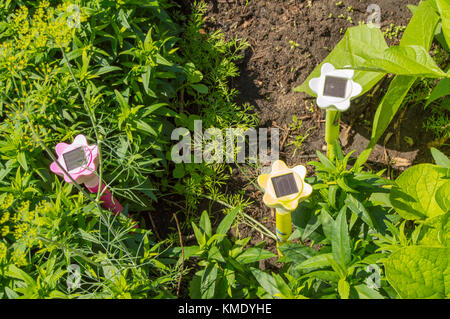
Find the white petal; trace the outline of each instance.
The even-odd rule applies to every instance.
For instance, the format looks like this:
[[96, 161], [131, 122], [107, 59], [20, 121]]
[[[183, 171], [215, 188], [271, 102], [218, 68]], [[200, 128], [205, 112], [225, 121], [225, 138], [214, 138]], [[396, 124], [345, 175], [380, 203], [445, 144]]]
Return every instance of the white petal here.
[[304, 166], [300, 165], [296, 166], [293, 169], [300, 177], [302, 180], [303, 181], [306, 175], [307, 170], [306, 169]]
[[336, 108], [338, 110], [342, 112], [347, 110], [350, 106], [350, 100], [346, 100], [344, 101], [339, 103], [335, 103], [334, 105]]
[[317, 105], [321, 108], [326, 108], [331, 105], [331, 104], [328, 99], [320, 95], [319, 95], [316, 102], [317, 102]]
[[318, 78], [314, 78], [309, 81], [309, 86], [316, 94], [320, 94], [320, 87], [319, 89], [320, 81], [322, 79]]
[[85, 136], [81, 134], [80, 134], [76, 136], [73, 142], [73, 144], [84, 145], [88, 145], [87, 140]]
[[355, 97], [362, 93], [362, 87], [359, 83], [352, 81], [352, 97]]
[[335, 70], [335, 68], [332, 64], [328, 63], [324, 63], [322, 66], [321, 71], [321, 76], [323, 76]]
[[303, 183], [303, 190], [301, 196], [300, 194], [301, 199], [303, 197], [307, 197], [311, 194], [313, 190], [311, 185], [306, 183]]

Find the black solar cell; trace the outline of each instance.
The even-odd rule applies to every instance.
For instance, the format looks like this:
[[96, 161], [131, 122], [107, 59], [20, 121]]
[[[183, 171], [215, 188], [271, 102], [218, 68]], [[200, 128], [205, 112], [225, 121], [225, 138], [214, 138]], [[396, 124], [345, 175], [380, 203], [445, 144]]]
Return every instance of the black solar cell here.
[[325, 78], [324, 93], [322, 93], [326, 96], [336, 97], [343, 98], [345, 97], [347, 84], [348, 80], [344, 78], [337, 77], [331, 76], [326, 76]]
[[70, 171], [86, 164], [86, 157], [85, 152], [83, 147], [79, 147], [75, 149], [65, 153], [63, 153], [63, 157], [68, 171]]
[[273, 177], [271, 179], [277, 198], [290, 195], [298, 192], [298, 188], [296, 183], [295, 178], [293, 173], [289, 173], [284, 175]]

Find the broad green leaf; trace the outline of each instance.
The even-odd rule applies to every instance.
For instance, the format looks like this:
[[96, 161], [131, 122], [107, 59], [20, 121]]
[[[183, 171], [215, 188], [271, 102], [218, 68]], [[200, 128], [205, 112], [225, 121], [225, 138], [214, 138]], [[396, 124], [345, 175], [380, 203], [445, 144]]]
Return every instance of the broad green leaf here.
[[344, 269], [346, 269], [351, 260], [351, 253], [350, 240], [348, 230], [348, 226], [346, 216], [346, 206], [341, 210], [334, 224], [332, 235], [332, 251], [334, 259]]
[[250, 270], [253, 275], [261, 286], [269, 295], [273, 297], [273, 296], [281, 293], [277, 287], [275, 279], [270, 275], [264, 272], [259, 269], [254, 268], [250, 268]]
[[355, 167], [361, 167], [367, 160], [376, 144], [387, 128], [402, 104], [405, 97], [416, 80], [416, 77], [404, 76], [395, 76], [390, 84], [388, 89], [376, 111], [373, 123], [372, 130], [371, 139], [367, 147], [360, 155], [355, 163]]
[[445, 78], [439, 81], [439, 82], [433, 90], [427, 102], [424, 107], [426, 107], [433, 102], [443, 97], [448, 96], [450, 95], [450, 78]]
[[430, 150], [433, 158], [436, 164], [444, 168], [450, 168], [450, 159], [444, 154], [435, 148], [431, 148]]
[[437, 298], [441, 299], [450, 297], [450, 269], [449, 264], [450, 248], [446, 248], [423, 246], [408, 246], [394, 252], [385, 262], [386, 278], [396, 291], [402, 298], [414, 299], [419, 298]]
[[[379, 28], [371, 28], [367, 24], [348, 28], [343, 38], [329, 55], [314, 70], [302, 84], [293, 91], [301, 92], [305, 92], [313, 96], [317, 96], [309, 87], [309, 82], [312, 78], [316, 78], [320, 76], [321, 68], [324, 63], [330, 63], [337, 68], [342, 68], [348, 66], [362, 66], [368, 61], [381, 56], [384, 51], [388, 48], [382, 33]], [[362, 95], [372, 88], [385, 74], [378, 72], [372, 72], [356, 70], [354, 75], [353, 80], [363, 86]]]
[[210, 263], [206, 268], [202, 276], [200, 288], [201, 295], [202, 299], [210, 299], [214, 297], [216, 280], [217, 278], [218, 268], [216, 264]]
[[276, 255], [266, 250], [259, 248], [251, 247], [236, 257], [236, 261], [240, 262], [242, 264], [246, 264], [256, 262], [262, 260], [268, 259], [269, 258], [276, 257]]
[[436, 26], [439, 20], [439, 16], [438, 15], [430, 4], [430, 1], [424, 1], [426, 2], [421, 2], [415, 11], [413, 16], [407, 26], [400, 42], [400, 46], [418, 45], [421, 46], [427, 50], [429, 50], [434, 36]]
[[[405, 97], [411, 88], [417, 78], [415, 77], [396, 75], [390, 84], [388, 90], [377, 109], [373, 122], [371, 139], [366, 149], [361, 153], [356, 162], [354, 167], [361, 167], [367, 160], [376, 144], [387, 128], [400, 107]], [[400, 46], [422, 46], [425, 50], [429, 50], [434, 36], [436, 26], [439, 20], [438, 16], [428, 1], [420, 3], [416, 10], [401, 39]]]
[[353, 286], [353, 289], [354, 287], [360, 299], [384, 299], [384, 297], [378, 292], [374, 289], [370, 288], [366, 285], [364, 284], [360, 284], [360, 285]]
[[216, 234], [226, 234], [230, 228], [232, 224], [240, 209], [238, 208], [240, 207], [236, 207], [227, 214], [221, 222], [218, 227], [216, 231]]
[[326, 238], [328, 238], [331, 242], [333, 232], [334, 222], [335, 222], [329, 213], [323, 208], [321, 211], [320, 215], [321, 225], [322, 223], [322, 228]]
[[443, 185], [437, 190], [436, 195], [436, 201], [440, 207], [444, 212], [449, 212], [450, 210], [450, 181], [449, 181]]
[[431, 164], [420, 164], [409, 168], [400, 175], [396, 180], [396, 185], [392, 188], [390, 196], [390, 201], [397, 212], [405, 219], [410, 220], [423, 219], [437, 216], [445, 213], [439, 206], [436, 200], [436, 191], [447, 181], [443, 178], [445, 175], [445, 169]]
[[450, 247], [450, 213], [447, 214], [428, 219], [425, 222], [421, 230], [418, 241], [420, 245], [432, 246], [445, 247]]
[[436, 2], [442, 21], [442, 30], [446, 41], [448, 46], [450, 46], [450, 3], [446, 0], [436, 0]]
[[202, 84], [191, 84], [190, 86], [198, 92], [198, 93], [203, 94], [207, 94], [208, 92], [208, 87], [206, 85]]
[[411, 45], [409, 46], [394, 46], [387, 49], [381, 57], [372, 59], [366, 62], [365, 67], [373, 67], [381, 70], [386, 73], [391, 73], [399, 75], [405, 75], [418, 77], [420, 76], [433, 78], [434, 77], [441, 78], [446, 76], [446, 73], [442, 71], [430, 55], [426, 49], [421, 46], [415, 45]]

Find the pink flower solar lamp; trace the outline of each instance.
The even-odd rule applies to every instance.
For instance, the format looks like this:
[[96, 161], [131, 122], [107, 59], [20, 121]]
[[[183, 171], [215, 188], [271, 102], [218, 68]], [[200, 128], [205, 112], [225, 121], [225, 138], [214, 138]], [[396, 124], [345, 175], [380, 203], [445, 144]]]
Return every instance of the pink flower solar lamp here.
[[[55, 148], [58, 157], [57, 161], [60, 165], [60, 166], [54, 161], [50, 166], [51, 171], [56, 174], [63, 177], [66, 182], [72, 183], [71, 178], [79, 184], [84, 184], [91, 193], [95, 193], [98, 192], [99, 186], [99, 178], [96, 173], [98, 165], [98, 149], [97, 145], [89, 145], [85, 136], [80, 134], [76, 136], [72, 144], [62, 143], [58, 143]], [[109, 190], [105, 188], [105, 184], [102, 182], [102, 188], [103, 194], [100, 199], [102, 202], [102, 207], [111, 211], [116, 215], [120, 214], [123, 210], [122, 205], [114, 198]], [[70, 177], [61, 169], [62, 166], [68, 173]]]

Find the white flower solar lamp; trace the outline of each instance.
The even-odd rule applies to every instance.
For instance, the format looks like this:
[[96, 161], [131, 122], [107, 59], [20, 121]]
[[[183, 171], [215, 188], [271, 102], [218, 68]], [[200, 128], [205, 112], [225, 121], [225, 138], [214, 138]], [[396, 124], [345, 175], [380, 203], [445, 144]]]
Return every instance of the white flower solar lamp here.
[[317, 104], [320, 108], [340, 111], [342, 112], [347, 110], [350, 106], [350, 100], [362, 93], [362, 86], [358, 83], [353, 81], [352, 79], [354, 75], [354, 70], [348, 69], [336, 69], [331, 63], [326, 63], [322, 65], [320, 77], [311, 79], [309, 83], [310, 88], [317, 94]]

